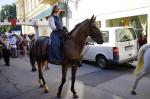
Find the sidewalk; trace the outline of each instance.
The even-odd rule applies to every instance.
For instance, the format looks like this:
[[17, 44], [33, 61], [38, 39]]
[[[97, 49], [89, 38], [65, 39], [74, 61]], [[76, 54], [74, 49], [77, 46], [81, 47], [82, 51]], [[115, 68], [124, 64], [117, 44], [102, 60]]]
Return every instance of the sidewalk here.
[[[58, 87], [60, 83], [61, 77], [61, 66], [57, 66], [49, 64], [50, 70], [46, 71], [44, 71], [44, 75], [49, 88], [49, 93], [45, 93], [44, 94], [43, 89], [39, 88], [38, 79], [38, 75], [37, 71], [36, 73], [31, 72], [31, 68], [30, 63], [26, 60], [17, 58], [15, 59], [11, 59], [11, 66], [9, 67], [3, 65], [3, 60], [0, 60], [0, 99], [57, 99], [56, 95], [57, 93]], [[150, 93], [149, 95], [150, 90], [150, 86], [149, 81], [150, 83], [150, 77], [146, 77], [141, 80], [137, 89], [137, 95], [135, 96], [131, 95], [130, 92], [131, 89], [134, 81], [132, 77], [132, 74], [126, 74], [106, 82], [99, 84], [95, 86], [91, 86], [87, 85], [83, 82], [77, 79], [75, 86], [75, 88], [77, 92], [80, 97], [79, 99], [150, 99]], [[63, 88], [62, 95], [62, 99], [72, 99], [72, 94], [70, 90], [70, 83], [71, 85], [70, 76], [70, 69], [69, 69], [66, 83]], [[77, 76], [85, 75], [89, 73], [94, 72], [99, 70], [99, 68], [94, 67], [86, 65], [78, 69]]]

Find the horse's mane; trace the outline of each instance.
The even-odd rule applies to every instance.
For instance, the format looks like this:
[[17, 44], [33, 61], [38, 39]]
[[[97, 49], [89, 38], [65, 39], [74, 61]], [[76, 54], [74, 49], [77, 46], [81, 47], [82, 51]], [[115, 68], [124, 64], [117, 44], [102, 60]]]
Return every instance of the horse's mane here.
[[70, 31], [69, 35], [71, 35], [76, 29], [77, 28], [81, 25], [79, 24], [81, 24], [88, 20], [89, 19], [84, 20], [83, 22], [79, 23]]

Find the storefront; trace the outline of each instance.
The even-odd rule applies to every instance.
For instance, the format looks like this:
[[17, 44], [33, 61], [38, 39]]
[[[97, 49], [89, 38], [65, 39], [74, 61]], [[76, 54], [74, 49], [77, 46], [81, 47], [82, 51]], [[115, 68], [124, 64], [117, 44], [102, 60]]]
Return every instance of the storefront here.
[[97, 17], [96, 19], [98, 27], [103, 28], [107, 27], [122, 26], [132, 26], [135, 30], [137, 33], [137, 35], [142, 32], [146, 35], [147, 35], [147, 39], [150, 44], [150, 40], [148, 38], [150, 38], [150, 1], [148, 0], [122, 0], [124, 1], [118, 0], [112, 0], [114, 1], [108, 0], [100, 0], [100, 3], [97, 3], [97, 0], [88, 1], [86, 0], [79, 0], [78, 7], [79, 8], [74, 7], [74, 3], [73, 5], [70, 1], [70, 5], [72, 6], [73, 12], [73, 16], [70, 20], [71, 30], [77, 23], [81, 22], [86, 19], [91, 17], [93, 14]]
[[146, 14], [142, 15], [138, 15], [136, 16], [124, 17], [120, 18], [110, 19], [106, 20], [106, 24], [107, 22], [106, 27], [124, 26], [130, 26], [134, 28], [137, 34], [138, 37], [140, 33], [144, 33], [144, 35], [147, 35], [148, 31], [147, 32], [148, 19], [148, 15]]
[[[36, 21], [43, 20], [47, 20], [49, 17], [51, 13], [53, 6], [56, 4], [60, 5], [62, 11], [62, 15], [63, 17], [65, 16], [66, 6], [64, 2], [65, 1], [59, 0], [36, 0], [33, 2], [29, 1], [31, 0], [25, 0], [27, 1], [21, 0], [23, 1], [19, 0], [21, 1], [17, 1], [17, 17], [18, 19], [27, 20], [38, 20]], [[50, 31], [51, 31], [48, 25], [43, 25], [45, 26], [40, 26], [38, 29], [39, 33], [37, 34], [40, 36], [48, 36], [50, 35]], [[22, 33], [25, 34], [35, 34], [36, 32], [34, 27], [32, 26], [22, 25]]]

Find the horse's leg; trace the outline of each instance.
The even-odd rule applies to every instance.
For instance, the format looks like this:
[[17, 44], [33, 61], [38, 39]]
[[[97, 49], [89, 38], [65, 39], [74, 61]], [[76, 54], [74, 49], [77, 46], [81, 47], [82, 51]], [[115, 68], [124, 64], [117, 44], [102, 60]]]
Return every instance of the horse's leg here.
[[73, 66], [72, 67], [72, 77], [71, 90], [73, 94], [73, 98], [79, 98], [79, 97], [76, 92], [74, 88], [75, 81], [76, 77], [77, 65]]
[[43, 74], [43, 70], [44, 62], [41, 62], [40, 65], [40, 72], [41, 76], [40, 76], [42, 80], [44, 89], [45, 94], [46, 93], [48, 93], [48, 87], [45, 81]]
[[135, 90], [140, 79], [141, 79], [149, 73], [146, 72], [142, 72], [141, 74], [137, 76], [132, 90], [131, 93], [134, 95], [136, 95], [136, 91]]
[[35, 65], [33, 65], [32, 68], [31, 72], [32, 70], [32, 72], [36, 72], [37, 70]]
[[30, 71], [35, 72], [37, 71], [36, 66], [36, 62], [33, 57], [29, 59], [31, 60], [31, 62], [32, 70]]
[[37, 62], [38, 66], [39, 78], [39, 82], [41, 89], [43, 86], [42, 76], [42, 72], [41, 63], [39, 62]]
[[64, 64], [62, 66], [62, 80], [58, 90], [57, 97], [60, 98], [61, 98], [61, 94], [62, 88], [64, 84], [66, 81], [67, 70], [67, 66], [68, 65]]
[[33, 72], [37, 71], [36, 66], [35, 54], [34, 56], [33, 53], [33, 49], [30, 49], [29, 57], [32, 69], [31, 71]]
[[48, 66], [48, 61], [45, 61], [44, 66], [45, 64], [45, 70], [49, 70], [50, 68]]

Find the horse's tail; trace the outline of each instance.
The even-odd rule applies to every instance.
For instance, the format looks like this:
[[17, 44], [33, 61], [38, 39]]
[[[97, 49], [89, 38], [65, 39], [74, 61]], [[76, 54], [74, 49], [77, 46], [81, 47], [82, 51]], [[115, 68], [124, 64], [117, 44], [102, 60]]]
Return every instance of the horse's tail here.
[[140, 48], [140, 49], [138, 53], [137, 62], [137, 63], [136, 67], [134, 71], [134, 75], [136, 76], [141, 73], [142, 70], [144, 66], [144, 54], [149, 47], [150, 49], [150, 45], [146, 44], [144, 45]]
[[34, 48], [35, 50], [34, 46], [35, 48], [35, 42], [37, 41], [34, 40], [32, 41], [31, 41], [29, 49], [29, 55], [30, 63], [33, 69], [34, 67], [35, 69], [35, 61], [36, 63], [34, 52], [35, 54], [34, 50], [35, 52]]

